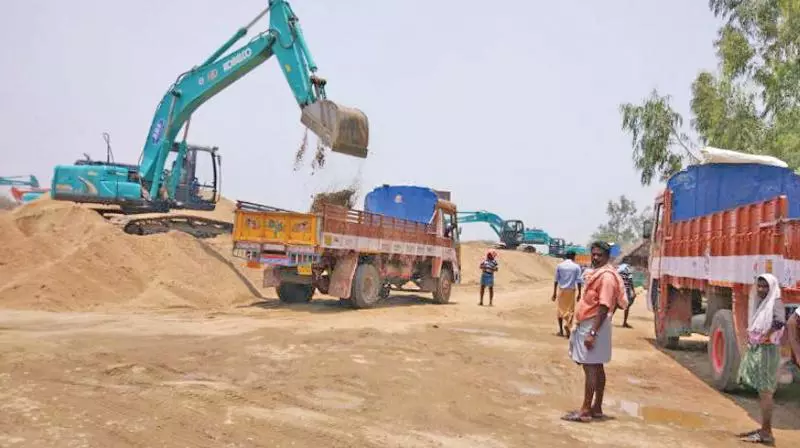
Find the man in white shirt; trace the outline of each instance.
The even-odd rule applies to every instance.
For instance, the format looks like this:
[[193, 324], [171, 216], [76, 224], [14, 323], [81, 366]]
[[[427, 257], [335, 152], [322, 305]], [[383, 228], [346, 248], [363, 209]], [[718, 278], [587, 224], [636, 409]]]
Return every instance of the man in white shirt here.
[[574, 251], [570, 251], [565, 254], [566, 259], [556, 267], [552, 301], [557, 301], [557, 316], [559, 329], [558, 336], [570, 336], [576, 301], [581, 300], [582, 271], [579, 265], [574, 262], [576, 255]]

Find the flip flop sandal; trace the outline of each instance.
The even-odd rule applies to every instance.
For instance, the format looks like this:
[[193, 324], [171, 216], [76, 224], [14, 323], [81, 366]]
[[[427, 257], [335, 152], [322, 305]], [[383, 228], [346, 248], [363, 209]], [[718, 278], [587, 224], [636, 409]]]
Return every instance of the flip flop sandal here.
[[741, 441], [751, 443], [762, 444], [770, 446], [774, 446], [775, 440], [770, 436], [763, 436], [760, 432], [756, 432], [751, 434], [744, 437], [740, 438]]
[[561, 421], [562, 420], [570, 422], [587, 423], [592, 421], [592, 417], [589, 415], [583, 414], [579, 411], [571, 411], [561, 417]]

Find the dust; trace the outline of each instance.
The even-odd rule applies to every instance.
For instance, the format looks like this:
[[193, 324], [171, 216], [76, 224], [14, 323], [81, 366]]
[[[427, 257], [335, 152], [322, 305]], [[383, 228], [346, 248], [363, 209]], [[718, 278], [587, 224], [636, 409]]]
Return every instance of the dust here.
[[41, 200], [24, 205], [12, 211], [0, 213], [0, 303], [3, 308], [60, 311], [124, 309], [167, 309], [171, 308], [212, 309], [253, 302], [253, 293], [232, 264], [215, 252], [213, 247], [184, 233], [174, 232], [145, 236], [128, 235], [92, 210], [72, 203], [48, 200]]
[[16, 207], [16, 202], [12, 200], [12, 199], [5, 196], [0, 196], [0, 211], [5, 210], [10, 210]]

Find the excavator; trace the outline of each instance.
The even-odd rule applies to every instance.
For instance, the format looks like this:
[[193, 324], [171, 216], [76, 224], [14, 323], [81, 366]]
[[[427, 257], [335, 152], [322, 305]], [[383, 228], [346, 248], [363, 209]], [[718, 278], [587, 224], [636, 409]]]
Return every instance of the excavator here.
[[[166, 213], [172, 210], [214, 210], [219, 199], [221, 162], [218, 148], [186, 143], [192, 115], [201, 105], [274, 55], [301, 110], [300, 122], [318, 137], [321, 144], [334, 152], [358, 158], [366, 158], [368, 153], [369, 130], [367, 117], [361, 110], [340, 105], [328, 99], [325, 90], [327, 80], [317, 75], [317, 66], [307, 46], [299, 21], [286, 0], [269, 0], [267, 8], [239, 30], [202, 63], [181, 74], [167, 92], [157, 107], [138, 164], [116, 163], [110, 155], [106, 161], [80, 160], [71, 165], [59, 165], [55, 169], [50, 196], [56, 200], [115, 206], [113, 213], [124, 215], [115, 222], [132, 234], [146, 234], [178, 230], [203, 238], [232, 232], [232, 224], [191, 214]], [[202, 185], [197, 178], [196, 173], [199, 157], [209, 157], [214, 176], [210, 184]], [[268, 14], [270, 26], [234, 51], [228, 51], [248, 34], [249, 29]], [[164, 168], [170, 156], [175, 156], [169, 170]], [[97, 209], [104, 215], [113, 211]]]
[[470, 211], [458, 212], [458, 219], [461, 224], [466, 223], [483, 222], [489, 224], [500, 240], [501, 243], [500, 248], [515, 250], [521, 246], [525, 252], [536, 252], [534, 245], [545, 245], [549, 243], [550, 239], [549, 235], [542, 229], [530, 228], [525, 227], [523, 221], [517, 219], [505, 220], [498, 215], [484, 210], [478, 211]]
[[[39, 197], [48, 191], [48, 189], [41, 188], [38, 179], [33, 175], [27, 176], [0, 176], [0, 186], [10, 186], [11, 195], [18, 204], [29, 202]], [[22, 189], [17, 187], [27, 187]]]

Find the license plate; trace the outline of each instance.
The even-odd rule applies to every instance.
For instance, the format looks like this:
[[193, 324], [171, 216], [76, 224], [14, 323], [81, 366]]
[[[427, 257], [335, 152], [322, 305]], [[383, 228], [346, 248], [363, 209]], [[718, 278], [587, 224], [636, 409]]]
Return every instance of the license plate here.
[[297, 267], [297, 271], [299, 275], [309, 276], [312, 275], [312, 266], [309, 264], [304, 264], [302, 265], [298, 265]]

